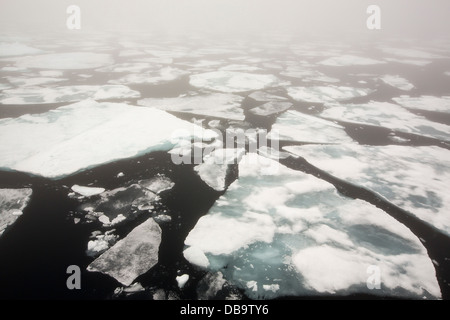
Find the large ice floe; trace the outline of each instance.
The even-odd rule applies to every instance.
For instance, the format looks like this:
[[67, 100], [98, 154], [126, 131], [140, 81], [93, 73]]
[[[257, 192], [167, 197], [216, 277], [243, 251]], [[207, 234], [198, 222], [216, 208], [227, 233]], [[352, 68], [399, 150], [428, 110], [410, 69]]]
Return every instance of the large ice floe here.
[[322, 117], [329, 119], [383, 127], [408, 133], [412, 133], [424, 136], [450, 141], [450, 126], [443, 124], [431, 121], [421, 116], [414, 114], [399, 106], [391, 103], [383, 102], [376, 102], [372, 101], [365, 104], [347, 104], [343, 105], [339, 104], [327, 104], [325, 109], [321, 114]]
[[341, 55], [343, 56], [332, 57], [319, 62], [319, 64], [327, 66], [336, 66], [340, 67], [345, 66], [359, 66], [370, 65], [383, 64], [386, 62], [382, 61], [373, 59], [365, 57], [361, 57], [352, 55]]
[[442, 112], [446, 113], [450, 113], [450, 96], [437, 97], [424, 95], [417, 97], [411, 97], [406, 95], [402, 96], [392, 99], [397, 103], [405, 108], [421, 110]]
[[[249, 298], [272, 298], [285, 296], [366, 293], [383, 296], [440, 298], [441, 294], [433, 265], [420, 241], [409, 229], [381, 210], [364, 201], [351, 199], [339, 194], [333, 185], [310, 175], [290, 169], [272, 160], [253, 154], [246, 154], [239, 163], [239, 179], [232, 183], [224, 195], [220, 197], [206, 215], [200, 218], [185, 240], [185, 258], [195, 265], [215, 271], [220, 270], [226, 279], [243, 289]], [[371, 269], [375, 267], [380, 271], [381, 288], [372, 290]], [[271, 171], [269, 167], [278, 167]]]
[[227, 93], [240, 92], [244, 92], [254, 90], [259, 90], [271, 87], [276, 87], [288, 84], [286, 81], [282, 81], [273, 75], [267, 74], [258, 74], [229, 71], [215, 71], [192, 75], [190, 77], [190, 84], [195, 87], [208, 89]]
[[293, 106], [293, 104], [289, 102], [275, 101], [271, 101], [251, 109], [248, 111], [251, 113], [258, 116], [265, 116], [263, 117], [274, 115], [283, 112], [287, 110]]
[[15, 42], [15, 43], [0, 42], [0, 57], [20, 56], [23, 55], [32, 55], [36, 54], [43, 53], [43, 51], [39, 49], [31, 47], [27, 45], [20, 43]]
[[145, 108], [116, 103], [100, 103], [89, 100], [65, 106], [40, 114], [26, 115], [16, 118], [0, 119], [0, 169], [21, 171], [50, 178], [59, 178], [99, 165], [120, 159], [134, 157], [154, 151], [168, 151], [182, 141], [189, 140], [196, 135], [198, 139], [211, 139], [217, 135], [211, 131], [205, 130], [195, 125], [177, 118], [161, 110], [153, 108]]
[[114, 278], [122, 284], [128, 286], [140, 275], [146, 272], [158, 263], [158, 258], [159, 248], [161, 241], [161, 229], [153, 218], [149, 218], [130, 232], [125, 238], [119, 241], [112, 247], [106, 251], [90, 264], [87, 268], [88, 271], [95, 271], [104, 273]]
[[77, 86], [64, 86], [51, 88], [39, 87], [23, 87], [14, 89], [4, 90], [0, 95], [0, 104], [15, 104], [19, 105], [28, 104], [43, 104], [80, 101], [87, 99], [99, 100], [116, 99], [126, 99], [139, 98], [140, 94], [138, 91], [132, 90], [129, 87], [121, 85], [81, 85]]
[[101, 53], [79, 52], [68, 52], [66, 53], [56, 53], [23, 57], [16, 58], [16, 66], [20, 68], [56, 69], [66, 70], [87, 69], [97, 68], [114, 63], [111, 55]]
[[351, 144], [336, 146], [291, 146], [284, 149], [304, 158], [313, 165], [343, 180], [375, 192], [390, 202], [416, 216], [420, 219], [445, 233], [450, 235], [450, 197], [448, 193], [448, 183], [450, 179], [450, 151], [439, 147], [379, 146], [367, 146]]
[[314, 143], [338, 143], [351, 142], [352, 140], [346, 133], [343, 127], [331, 121], [325, 120], [314, 116], [308, 115], [292, 110], [288, 110], [277, 118], [276, 122], [272, 125], [272, 129], [268, 135], [268, 139], [274, 139], [273, 134], [276, 130], [280, 140]]
[[175, 98], [166, 98], [160, 99], [150, 98], [139, 100], [138, 105], [158, 108], [166, 111], [179, 112], [225, 119], [242, 121], [245, 117], [241, 104], [243, 100], [241, 96], [230, 94], [215, 93], [214, 94], [187, 96], [183, 96]]
[[415, 86], [408, 81], [408, 80], [397, 75], [385, 75], [380, 78], [384, 83], [400, 90], [407, 91], [413, 90]]
[[0, 189], [0, 237], [9, 226], [10, 226], [21, 216], [31, 197], [32, 193], [32, 189], [28, 188], [24, 188], [20, 189]]
[[288, 93], [294, 100], [299, 101], [314, 103], [326, 103], [338, 101], [343, 101], [366, 96], [375, 90], [364, 88], [359, 88], [340, 86], [315, 86], [311, 87], [288, 87]]

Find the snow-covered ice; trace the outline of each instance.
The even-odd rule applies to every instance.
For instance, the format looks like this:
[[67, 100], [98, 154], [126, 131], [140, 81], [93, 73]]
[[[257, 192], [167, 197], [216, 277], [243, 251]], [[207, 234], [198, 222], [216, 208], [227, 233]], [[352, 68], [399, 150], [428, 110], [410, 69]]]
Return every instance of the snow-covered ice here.
[[384, 83], [400, 90], [406, 91], [410, 91], [416, 87], [408, 81], [408, 80], [397, 75], [385, 75], [380, 78]]
[[343, 56], [332, 57], [319, 62], [320, 65], [331, 66], [343, 67], [344, 66], [359, 66], [372, 65], [383, 64], [386, 62], [369, 58], [351, 55], [341, 55]]
[[20, 68], [56, 69], [61, 70], [68, 70], [87, 69], [98, 68], [103, 66], [112, 64], [113, 62], [111, 55], [102, 53], [80, 52], [69, 52], [65, 53], [55, 53], [15, 58], [16, 66]]
[[177, 276], [176, 279], [177, 283], [179, 288], [182, 289], [185, 285], [186, 283], [189, 279], [189, 275], [187, 274], [182, 274], [184, 275]]
[[20, 105], [27, 104], [43, 104], [80, 101], [87, 99], [99, 100], [116, 99], [124, 99], [139, 98], [140, 94], [138, 91], [132, 90], [129, 87], [121, 85], [104, 85], [100, 86], [96, 85], [81, 85], [77, 86], [45, 87], [23, 87], [14, 89], [4, 90], [0, 95], [0, 104], [16, 104]]
[[31, 55], [43, 53], [43, 51], [39, 49], [31, 47], [27, 45], [20, 43], [16, 43], [18, 42], [12, 43], [0, 42], [0, 57], [20, 56], [25, 55]]
[[351, 183], [373, 191], [380, 195], [388, 201], [409, 212], [425, 222], [450, 235], [450, 217], [448, 213], [450, 209], [450, 198], [448, 194], [448, 182], [450, 178], [450, 151], [439, 147], [381, 146], [368, 146], [352, 144], [336, 146], [290, 146], [283, 149], [305, 158], [305, 159], [313, 165], [339, 178]]
[[39, 86], [60, 82], [68, 80], [64, 78], [52, 77], [5, 77], [8, 81], [10, 83], [17, 87], [35, 86]]
[[312, 87], [288, 87], [288, 93], [294, 100], [299, 101], [314, 103], [326, 103], [338, 101], [343, 101], [366, 96], [374, 91], [374, 90], [366, 88], [357, 88], [341, 86], [316, 86]]
[[166, 67], [152, 71], [141, 73], [131, 73], [122, 77], [118, 79], [109, 80], [108, 83], [115, 84], [126, 84], [124, 85], [133, 84], [146, 84], [155, 85], [162, 84], [176, 80], [188, 74], [189, 72], [177, 68], [169, 67]]
[[184, 96], [175, 98], [165, 98], [161, 99], [151, 98], [143, 99], [138, 101], [138, 105], [158, 108], [167, 111], [188, 113], [193, 114], [218, 118], [228, 119], [241, 121], [245, 118], [243, 110], [241, 106], [243, 99], [241, 96], [231, 94], [215, 93], [213, 94], [188, 96]]
[[343, 127], [331, 121], [325, 120], [314, 116], [308, 115], [293, 110], [289, 110], [277, 117], [277, 119], [268, 135], [268, 139], [273, 139], [273, 132], [276, 131], [280, 140], [316, 143], [340, 143], [353, 141], [346, 133]]
[[251, 113], [258, 116], [269, 116], [283, 112], [287, 110], [292, 107], [292, 103], [288, 102], [271, 101], [251, 109], [248, 111]]
[[258, 102], [262, 102], [279, 101], [285, 101], [288, 99], [287, 98], [274, 94], [269, 93], [265, 91], [256, 91], [248, 95], [248, 97]]
[[32, 193], [32, 188], [22, 188], [20, 189], [0, 189], [0, 237], [6, 229], [14, 223], [23, 212], [22, 212], [25, 208], [30, 200]]
[[327, 108], [321, 113], [321, 117], [329, 119], [357, 123], [383, 127], [408, 133], [412, 133], [424, 136], [450, 141], [450, 126], [443, 124], [431, 121], [421, 116], [416, 115], [397, 105], [386, 102], [376, 102], [372, 101], [365, 104], [347, 104], [343, 105], [339, 104], [333, 105], [332, 104], [326, 105]]
[[89, 187], [77, 185], [76, 184], [71, 187], [71, 188], [73, 191], [81, 195], [86, 197], [90, 197], [96, 195], [98, 195], [104, 192], [105, 190], [104, 188], [96, 187]]
[[228, 93], [236, 93], [254, 90], [259, 90], [271, 87], [276, 87], [288, 84], [286, 81], [282, 81], [273, 75], [267, 74], [262, 74], [228, 71], [215, 71], [192, 75], [190, 77], [190, 84], [195, 87]]
[[305, 82], [316, 82], [335, 83], [341, 81], [336, 78], [330, 77], [321, 72], [312, 69], [294, 65], [295, 66], [288, 66], [288, 68], [280, 73], [281, 75], [289, 77], [298, 78]]
[[189, 140], [197, 135], [199, 139], [216, 137], [215, 133], [201, 128], [195, 125], [177, 118], [163, 111], [153, 108], [145, 108], [116, 103], [100, 103], [90, 100], [65, 106], [40, 114], [26, 115], [16, 118], [0, 119], [0, 167], [4, 170], [12, 170], [21, 171], [50, 178], [60, 178], [93, 167], [120, 159], [134, 157], [154, 151], [168, 151], [182, 141]]
[[209, 265], [209, 261], [202, 250], [193, 246], [191, 246], [183, 251], [183, 254], [186, 259], [187, 260], [194, 265], [195, 265], [202, 268], [207, 268]]
[[[186, 251], [195, 248], [197, 258], [200, 251], [207, 257], [210, 270], [223, 272], [225, 279], [238, 286], [251, 298], [270, 298], [297, 295], [368, 293], [377, 295], [419, 298], [424, 296], [438, 299], [441, 295], [434, 268], [421, 242], [409, 229], [381, 210], [364, 201], [347, 198], [336, 191], [333, 185], [310, 175], [290, 169], [255, 154], [246, 154], [239, 164], [239, 179], [232, 183], [224, 195], [220, 197], [206, 215], [200, 218], [185, 240]], [[382, 288], [378, 290], [369, 290], [366, 283], [368, 278], [367, 267], [376, 264], [382, 271]], [[268, 167], [278, 165], [280, 169], [275, 173], [261, 174], [263, 167]], [[189, 255], [184, 256], [190, 261]]]
[[245, 149], [233, 149], [230, 148], [226, 149], [217, 149], [212, 152], [204, 157], [202, 163], [194, 167], [194, 169], [200, 177], [206, 184], [212, 188], [217, 191], [222, 191], [226, 189], [226, 179], [228, 175], [230, 169], [230, 165], [239, 163], [240, 160], [245, 152]]
[[406, 108], [430, 111], [435, 111], [447, 113], [450, 113], [450, 96], [437, 97], [424, 95], [417, 97], [412, 97], [404, 95], [399, 97], [393, 98], [393, 101]]
[[158, 175], [150, 179], [142, 180], [138, 181], [138, 184], [142, 187], [156, 194], [159, 194], [164, 191], [172, 189], [175, 184], [167, 177], [163, 175]]
[[87, 267], [88, 271], [96, 272], [101, 272], [114, 278], [124, 285], [128, 286], [140, 275], [146, 272], [158, 263], [158, 258], [159, 248], [161, 241], [161, 229], [157, 223], [151, 217], [130, 232], [126, 237], [120, 240], [112, 247], [101, 255]]

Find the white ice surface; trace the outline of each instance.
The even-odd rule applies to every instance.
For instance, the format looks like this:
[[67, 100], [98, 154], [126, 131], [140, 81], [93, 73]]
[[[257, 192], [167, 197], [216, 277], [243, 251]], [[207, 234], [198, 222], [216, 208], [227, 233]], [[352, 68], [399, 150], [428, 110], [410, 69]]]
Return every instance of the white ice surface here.
[[226, 119], [242, 121], [245, 117], [241, 104], [243, 100], [241, 96], [230, 94], [215, 93], [204, 95], [179, 97], [175, 98], [161, 98], [163, 99], [149, 98], [143, 99], [138, 101], [138, 105], [158, 108], [167, 111], [180, 112]]
[[289, 77], [298, 78], [305, 82], [316, 82], [335, 83], [341, 81], [336, 78], [330, 77], [316, 70], [311, 69], [293, 65], [295, 66], [290, 66], [285, 70], [279, 73], [282, 75]]
[[314, 103], [325, 103], [337, 101], [343, 101], [359, 97], [363, 97], [373, 92], [373, 90], [365, 88], [357, 88], [341, 86], [316, 86], [312, 87], [288, 87], [288, 93], [294, 100], [299, 101]]
[[229, 71], [215, 71], [192, 75], [190, 77], [190, 84], [195, 87], [230, 93], [244, 92], [254, 90], [259, 90], [271, 87], [276, 87], [288, 84], [288, 82], [279, 80], [276, 76], [268, 74], [257, 74]]
[[158, 258], [159, 248], [161, 241], [161, 230], [158, 224], [151, 217], [130, 232], [127, 236], [119, 241], [112, 247], [101, 255], [88, 266], [86, 270], [101, 272], [114, 278], [124, 285], [128, 286], [140, 275], [151, 269], [154, 265], [158, 263]]
[[36, 54], [43, 53], [43, 51], [39, 49], [31, 47], [21, 43], [16, 43], [18, 42], [12, 43], [0, 42], [0, 57], [17, 56], [28, 55], [32, 55]]
[[383, 127], [404, 132], [416, 134], [443, 140], [450, 141], [450, 126], [443, 124], [434, 122], [429, 120], [424, 117], [414, 114], [399, 106], [388, 102], [376, 102], [372, 101], [366, 104], [350, 104], [342, 105], [338, 104], [334, 105], [330, 104], [325, 106], [327, 107], [321, 114], [322, 117], [329, 119]]
[[271, 101], [251, 109], [248, 111], [251, 113], [258, 116], [269, 116], [283, 112], [287, 110], [292, 107], [292, 103], [288, 102]]
[[62, 107], [40, 114], [26, 115], [16, 118], [0, 119], [0, 169], [21, 171], [50, 178], [59, 178], [93, 167], [120, 159], [134, 157], [154, 151], [168, 151], [182, 141], [191, 139], [195, 135], [199, 135], [198, 139], [217, 136], [212, 132], [201, 128], [195, 125], [177, 118], [163, 111], [152, 108], [145, 108], [115, 103], [100, 103], [89, 100]]
[[450, 235], [450, 197], [448, 191], [448, 181], [450, 181], [450, 151], [437, 147], [381, 146], [368, 146], [348, 144], [337, 146], [291, 146], [284, 149], [304, 158], [313, 165], [339, 178], [351, 183], [373, 191], [380, 195], [388, 201], [411, 213], [420, 219], [445, 233]]
[[183, 254], [186, 260], [195, 265], [202, 268], [206, 268], [210, 265], [208, 259], [202, 250], [198, 248], [191, 246], [183, 251]]
[[277, 118], [276, 122], [272, 125], [272, 129], [268, 135], [268, 139], [273, 139], [273, 135], [274, 131], [277, 131], [280, 140], [317, 143], [341, 143], [353, 141], [346, 133], [343, 127], [331, 121], [325, 120], [314, 116], [308, 115], [292, 110], [288, 110]]
[[447, 113], [450, 113], [450, 96], [437, 97], [424, 95], [417, 97], [412, 97], [404, 95], [406, 96], [401, 96], [393, 99], [396, 103], [406, 108], [422, 110], [431, 111], [435, 111]]
[[386, 62], [382, 61], [373, 59], [365, 57], [362, 57], [350, 55], [341, 55], [343, 56], [339, 56], [326, 59], [318, 63], [321, 65], [330, 66], [336, 66], [340, 67], [345, 66], [359, 66], [372, 65], [383, 64]]
[[187, 274], [182, 274], [184, 275], [177, 276], [176, 279], [177, 283], [179, 288], [182, 289], [185, 285], [186, 283], [189, 279], [189, 275]]
[[27, 205], [30, 200], [32, 193], [32, 188], [23, 188], [21, 189], [0, 189], [0, 237], [5, 230], [15, 222], [22, 213], [22, 212]]
[[404, 91], [408, 91], [413, 90], [415, 86], [406, 79], [401, 77], [397, 75], [385, 75], [380, 78], [384, 83], [393, 87]]
[[124, 85], [133, 84], [148, 84], [155, 85], [167, 83], [178, 79], [188, 74], [189, 72], [176, 68], [170, 67], [163, 67], [163, 68], [143, 73], [131, 73], [124, 76], [118, 79], [109, 80], [108, 83], [115, 84], [126, 84]]
[[88, 197], [89, 197], [103, 193], [105, 190], [104, 188], [94, 187], [89, 187], [77, 185], [76, 184], [71, 187], [71, 188], [73, 191], [83, 196]]
[[87, 99], [99, 100], [114, 99], [122, 99], [139, 98], [140, 94], [138, 91], [132, 90], [126, 86], [120, 85], [104, 85], [100, 86], [92, 85], [80, 85], [76, 86], [46, 87], [23, 87], [14, 89], [4, 90], [0, 95], [0, 104], [15, 104], [19, 105], [28, 104], [42, 104], [79, 101]]
[[36, 86], [50, 84], [59, 82], [67, 80], [68, 79], [63, 78], [53, 77], [5, 77], [5, 79], [7, 79], [9, 83], [13, 84], [15, 86], [21, 87], [32, 86]]
[[287, 98], [277, 95], [269, 93], [265, 91], [256, 91], [248, 95], [248, 97], [258, 102], [262, 102], [279, 101], [285, 101], [288, 99]]
[[[299, 171], [295, 171], [255, 154], [246, 154], [239, 164], [239, 177], [216, 202], [206, 215], [200, 218], [185, 240], [186, 250], [202, 251], [209, 261], [209, 268], [213, 271], [220, 270], [226, 279], [242, 288], [250, 298], [271, 298], [296, 295], [368, 293], [377, 295], [420, 298], [424, 296], [440, 298], [440, 289], [432, 263], [419, 239], [406, 227], [381, 210], [363, 201], [344, 197], [329, 183]], [[382, 271], [382, 290], [369, 290], [366, 284], [368, 277], [366, 270], [370, 265], [377, 265]], [[264, 168], [277, 165], [279, 169], [276, 173], [262, 174]]]
[[91, 69], [111, 64], [113, 63], [113, 59], [109, 54], [84, 52], [69, 52], [67, 53], [56, 53], [32, 56], [22, 57], [16, 59], [16, 66], [20, 68], [56, 69], [61, 70]]

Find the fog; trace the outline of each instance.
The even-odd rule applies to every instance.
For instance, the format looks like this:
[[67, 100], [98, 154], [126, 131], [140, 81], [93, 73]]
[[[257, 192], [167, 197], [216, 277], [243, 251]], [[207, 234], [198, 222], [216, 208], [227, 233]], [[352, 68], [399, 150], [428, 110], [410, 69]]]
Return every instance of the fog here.
[[[446, 0], [316, 0], [94, 0], [41, 0], [37, 1], [23, 0], [0, 0], [0, 26], [2, 33], [19, 32], [66, 32], [66, 7], [75, 4], [81, 8], [81, 31], [109, 31], [118, 32], [139, 31], [161, 33], [198, 33], [205, 32], [220, 35], [259, 35], [268, 33], [321, 35], [326, 34], [337, 34], [377, 32], [382, 35], [416, 36], [426, 38], [447, 34], [450, 29], [450, 1]], [[379, 5], [381, 9], [381, 30], [371, 31], [366, 29], [367, 7], [371, 4]]]

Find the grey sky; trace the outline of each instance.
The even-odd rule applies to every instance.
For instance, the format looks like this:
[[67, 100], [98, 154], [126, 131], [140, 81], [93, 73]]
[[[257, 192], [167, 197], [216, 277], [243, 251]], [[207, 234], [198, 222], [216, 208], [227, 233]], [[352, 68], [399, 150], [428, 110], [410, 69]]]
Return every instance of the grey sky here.
[[344, 32], [366, 32], [365, 22], [367, 18], [366, 9], [369, 4], [378, 4], [382, 11], [382, 34], [409, 34], [427, 37], [439, 34], [447, 34], [450, 29], [450, 1], [446, 0], [284, 0], [35, 0], [0, 0], [0, 31], [7, 32], [14, 30], [28, 31], [43, 30], [64, 31], [67, 15], [65, 11], [68, 5], [75, 4], [80, 6], [82, 15], [82, 30], [146, 30], [156, 32], [198, 32], [202, 30], [229, 34], [242, 33], [259, 34], [269, 32], [295, 33], [300, 32], [312, 34]]

